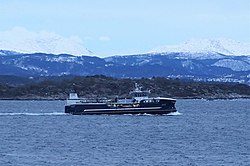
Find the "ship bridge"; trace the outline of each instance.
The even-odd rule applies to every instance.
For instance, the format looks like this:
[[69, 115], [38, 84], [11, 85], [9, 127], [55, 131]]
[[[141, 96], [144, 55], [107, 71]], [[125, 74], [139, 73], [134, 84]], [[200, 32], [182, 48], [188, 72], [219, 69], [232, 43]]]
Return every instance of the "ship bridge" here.
[[149, 97], [150, 92], [151, 94], [150, 90], [142, 90], [142, 86], [141, 88], [136, 82], [134, 88], [130, 93], [130, 94], [134, 100], [135, 99], [138, 103], [139, 102], [142, 100], [150, 98]]

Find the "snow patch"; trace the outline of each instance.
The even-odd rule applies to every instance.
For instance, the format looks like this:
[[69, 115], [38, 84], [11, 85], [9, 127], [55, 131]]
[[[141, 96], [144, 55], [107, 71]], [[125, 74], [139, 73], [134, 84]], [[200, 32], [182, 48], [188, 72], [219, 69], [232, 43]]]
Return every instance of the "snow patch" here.
[[212, 66], [215, 66], [228, 68], [232, 69], [234, 71], [249, 71], [250, 69], [250, 64], [246, 62], [238, 60], [226, 59], [222, 59], [224, 60], [220, 60], [213, 64]]
[[105, 64], [105, 67], [114, 66], [114, 64]]
[[82, 61], [79, 61], [76, 56], [62, 57], [64, 56], [54, 57], [47, 56], [46, 59], [46, 61], [53, 62], [57, 62], [61, 63], [65, 62], [72, 63], [83, 64]]
[[182, 67], [188, 68], [192, 70], [194, 69], [194, 63], [192, 61], [188, 60], [180, 62], [182, 63]]

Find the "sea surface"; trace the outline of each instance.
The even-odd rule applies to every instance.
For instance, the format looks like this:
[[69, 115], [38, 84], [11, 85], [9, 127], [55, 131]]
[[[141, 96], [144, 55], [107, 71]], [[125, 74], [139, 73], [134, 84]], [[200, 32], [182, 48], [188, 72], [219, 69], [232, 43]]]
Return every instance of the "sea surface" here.
[[213, 101], [199, 100], [177, 100], [177, 105], [178, 113], [170, 115], [87, 115], [80, 116], [64, 114], [64, 101], [18, 101], [4, 100], [0, 101], [0, 165], [3, 166], [75, 166], [81, 165], [88, 166], [124, 166], [131, 165], [150, 166], [179, 165], [201, 166], [205, 165], [218, 166], [218, 165], [233, 166], [237, 165], [250, 166], [250, 100], [244, 99], [236, 100], [217, 100]]

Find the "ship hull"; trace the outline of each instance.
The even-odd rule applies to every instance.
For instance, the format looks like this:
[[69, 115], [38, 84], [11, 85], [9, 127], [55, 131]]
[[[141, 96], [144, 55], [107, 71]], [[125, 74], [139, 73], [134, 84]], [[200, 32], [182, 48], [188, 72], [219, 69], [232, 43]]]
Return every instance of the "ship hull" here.
[[128, 108], [97, 108], [87, 109], [83, 106], [79, 105], [74, 105], [73, 107], [71, 106], [65, 106], [65, 113], [69, 113], [75, 115], [90, 115], [107, 114], [111, 115], [128, 114], [160, 114], [158, 115], [164, 114], [168, 114], [172, 112], [176, 112], [177, 110], [174, 108], [170, 108], [154, 107], [150, 107]]

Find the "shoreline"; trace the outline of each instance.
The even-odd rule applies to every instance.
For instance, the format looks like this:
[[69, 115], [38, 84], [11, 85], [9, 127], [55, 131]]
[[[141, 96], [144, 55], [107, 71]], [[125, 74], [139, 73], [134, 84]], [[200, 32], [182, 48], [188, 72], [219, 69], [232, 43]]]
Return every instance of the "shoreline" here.
[[[170, 97], [175, 99], [178, 100], [190, 100], [188, 99], [195, 100], [206, 100], [210, 101], [215, 100], [227, 100], [244, 99], [250, 99], [250, 96], [239, 96], [217, 97], [209, 96], [205, 96], [199, 97], [201, 96], [192, 97], [188, 97], [189, 96], [185, 97]], [[64, 101], [68, 99], [66, 98], [37, 98], [39, 97], [35, 98], [26, 98], [19, 97], [15, 98], [0, 98], [0, 100], [10, 100], [27, 101]]]

